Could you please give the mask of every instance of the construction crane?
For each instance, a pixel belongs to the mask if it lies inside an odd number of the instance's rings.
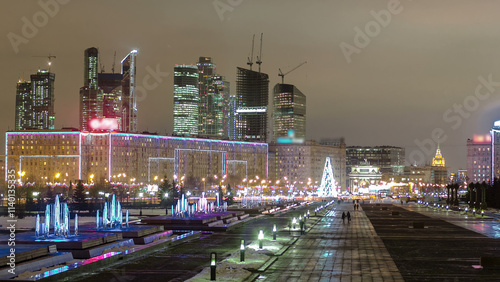
[[[112,69],[112,73],[115,73],[115,69],[116,55],[116,50],[114,53],[114,57],[112,66],[111,71]]]
[[[56,58],[56,56],[54,55],[49,54],[48,56],[31,56],[34,57],[41,57],[48,58],[48,62],[49,70],[50,72],[50,67],[52,63],[52,58]]]
[[[259,56],[257,56],[256,64],[260,65],[259,66],[259,72],[261,71],[262,57],[262,45],[263,37],[263,33],[261,33],[260,45],[260,49]]]
[[[286,75],[295,70],[303,65],[307,63],[307,61],[305,61],[303,62],[294,68],[289,71],[285,73],[282,72],[280,68],[279,70],[279,74],[278,75],[282,77],[282,84],[284,84],[284,79],[285,75]]]
[[[251,66],[250,67],[250,70],[252,70],[253,61],[253,57],[254,45],[255,33],[253,36],[252,42],[251,57],[248,57],[248,60],[247,65]]]

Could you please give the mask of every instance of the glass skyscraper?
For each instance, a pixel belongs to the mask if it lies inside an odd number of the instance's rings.
[[[198,135],[199,129],[199,104],[200,100],[198,87],[199,79],[198,67],[194,65],[176,65],[174,68],[174,127],[173,132],[175,135],[194,136]]]
[[[33,124],[32,128],[37,129],[54,129],[55,116],[54,105],[55,100],[54,93],[55,74],[45,70],[39,70],[37,73],[30,76],[32,89],[31,93],[32,95],[32,116]]]
[[[278,137],[287,137],[290,130],[294,130],[295,138],[305,139],[306,133],[306,96],[298,89],[294,85],[288,84],[277,84],[274,88],[273,102],[274,108],[274,121],[273,119],[274,137],[275,142]]]
[[[267,112],[269,93],[269,77],[267,74],[238,67],[237,72],[236,94],[237,104],[236,112],[237,116],[237,130],[236,139],[248,141],[267,142]]]
[[[122,103],[122,82],[123,76],[119,73],[98,73],[98,84],[99,88],[102,93],[102,118],[113,118],[117,120],[120,130],[122,125],[121,107]]]
[[[84,50],[84,86],[80,88],[80,129],[86,131],[90,130],[89,123],[92,119],[101,118],[102,116],[102,94],[98,88],[98,49],[94,47]]]
[[[138,111],[137,107],[136,86],[136,60],[137,50],[132,50],[121,62],[122,66],[122,70],[121,74],[123,75],[122,86],[122,131],[129,132],[137,132],[137,117]]]
[[[133,50],[122,61],[122,73],[98,73],[99,52],[97,48],[92,47],[85,50],[84,55],[84,85],[80,90],[80,129],[86,131],[91,131],[89,124],[90,120],[97,119],[109,118],[116,119],[118,127],[117,130],[127,132],[137,132],[137,108],[135,90],[135,80],[136,72],[135,59],[137,51]]]
[[[228,137],[229,92],[229,82],[225,80],[225,76],[216,75],[216,66],[210,57],[199,57],[199,61],[197,63],[199,75],[199,94],[200,98],[199,107],[199,135],[209,137],[224,138]]]
[[[15,127],[16,130],[20,130],[33,129],[33,102],[31,88],[32,87],[30,82],[20,80],[17,84],[16,99]]]

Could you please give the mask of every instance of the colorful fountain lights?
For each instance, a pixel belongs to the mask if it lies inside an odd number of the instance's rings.
[[[46,207],[45,214],[44,223],[40,223],[40,215],[37,215],[36,221],[35,232],[35,236],[38,237],[43,236],[47,238],[51,235],[50,233],[51,227],[53,230],[53,236],[62,237],[68,237],[70,234],[70,215],[67,203],[60,203],[59,199],[59,195],[56,195],[54,204],[47,204]],[[74,235],[78,235],[78,217],[79,216],[75,215],[75,224]]]

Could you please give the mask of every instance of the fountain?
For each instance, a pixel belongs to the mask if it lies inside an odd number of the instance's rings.
[[[102,227],[99,223],[100,221],[99,214],[99,210],[97,214],[96,222],[97,230],[101,227],[106,230],[107,229],[112,229],[117,227],[122,229],[123,218],[123,214],[120,201],[117,201],[114,194],[113,194],[111,202],[105,202],[102,215]],[[128,215],[126,220],[128,225]]]
[[[55,202],[54,204],[47,204],[45,212],[45,223],[40,225],[40,215],[38,214],[36,219],[35,232],[35,237],[42,237],[47,238],[52,235],[50,233],[51,226],[53,229],[53,236],[60,237],[66,237],[70,236],[69,227],[70,229],[70,216],[68,207],[67,203],[60,204],[58,195],[56,195]],[[76,219],[75,226],[75,230],[77,230],[78,221]]]

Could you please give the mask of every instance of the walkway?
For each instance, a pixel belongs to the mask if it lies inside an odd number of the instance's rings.
[[[275,262],[270,268],[263,272],[257,281],[395,281],[404,281],[393,260],[381,240],[377,235],[371,223],[362,210],[354,211],[352,204],[343,203],[335,206],[334,210],[326,215],[306,234],[301,236],[296,243]],[[350,211],[353,220],[349,223],[342,223],[341,215],[342,211]]]
[[[409,205],[399,205],[407,210],[415,212],[434,218],[442,220],[467,229],[484,235],[491,238],[500,238],[500,221],[493,219],[486,219],[476,218],[470,214],[468,215],[463,214],[456,211],[452,211],[424,206],[424,205],[411,204]]]

